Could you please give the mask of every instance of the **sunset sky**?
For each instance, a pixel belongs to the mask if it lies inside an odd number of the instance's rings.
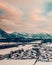
[[[11,32],[20,32],[35,33],[52,33],[52,0],[0,0],[0,28],[1,28],[10,33]]]

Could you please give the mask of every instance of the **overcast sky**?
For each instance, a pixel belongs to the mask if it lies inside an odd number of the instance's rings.
[[[35,33],[43,33],[41,32],[46,33],[52,33],[52,0],[0,0],[0,28],[1,28],[8,32],[20,32]]]

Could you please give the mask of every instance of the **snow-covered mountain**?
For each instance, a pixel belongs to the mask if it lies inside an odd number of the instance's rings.
[[[4,30],[0,28],[0,39],[10,38],[10,35],[4,31]]]
[[[14,32],[10,34],[9,34],[0,28],[0,39],[3,38],[26,38],[39,39],[52,39],[52,34],[42,33],[37,34],[31,33],[33,34],[27,33],[22,33]]]

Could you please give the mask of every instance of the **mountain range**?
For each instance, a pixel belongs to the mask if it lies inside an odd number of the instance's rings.
[[[42,33],[37,34],[31,33],[33,34],[27,33],[20,33],[16,32],[10,33],[10,34],[6,32],[2,29],[0,27],[0,39],[1,39],[5,38],[3,39],[10,38],[27,38],[40,39],[52,39],[52,34]]]

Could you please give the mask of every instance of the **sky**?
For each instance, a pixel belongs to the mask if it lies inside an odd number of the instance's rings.
[[[19,32],[34,33],[52,33],[52,0],[0,0],[0,28],[1,28],[8,32],[8,33],[15,32]]]

